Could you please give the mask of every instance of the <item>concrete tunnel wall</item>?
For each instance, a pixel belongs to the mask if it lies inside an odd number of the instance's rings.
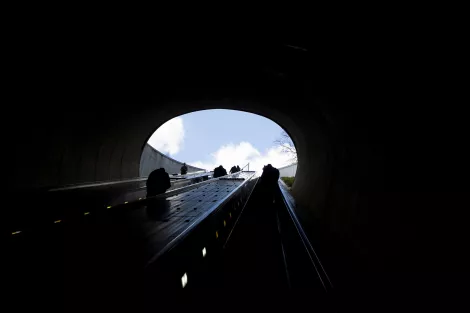
[[[465,238],[459,232],[466,228],[455,226],[455,221],[439,213],[442,209],[453,210],[462,206],[459,202],[460,180],[448,173],[459,173],[458,164],[463,164],[454,152],[450,158],[448,152],[462,144],[457,127],[463,124],[444,121],[447,127],[437,131],[429,115],[443,122],[442,111],[432,116],[429,109],[416,108],[416,103],[423,103],[422,97],[400,96],[389,93],[362,95],[316,96],[315,85],[321,80],[302,58],[297,55],[284,62],[277,53],[262,51],[249,62],[214,62],[184,62],[184,58],[168,65],[143,64],[139,73],[134,72],[135,66],[124,68],[115,65],[90,67],[76,58],[77,68],[69,68],[66,81],[61,84],[51,84],[39,90],[32,87],[19,94],[17,101],[32,104],[26,110],[21,106],[10,106],[5,115],[17,120],[7,128],[4,146],[9,147],[6,161],[9,192],[16,192],[72,183],[139,177],[141,155],[148,139],[159,126],[175,116],[203,109],[235,109],[262,115],[276,122],[289,133],[298,150],[298,168],[292,192],[297,202],[299,215],[325,264],[339,274],[335,278],[354,275],[350,282],[367,281],[360,273],[372,272],[391,273],[411,271],[432,272],[443,258],[436,258],[435,250],[447,256],[463,243],[455,238]],[[453,269],[464,262],[465,258],[454,257]],[[438,234],[433,227],[437,224],[446,229]],[[25,93],[35,95],[33,101]],[[156,81],[155,72],[161,80]]]
[[[281,167],[283,168],[278,168],[280,173],[280,177],[295,177],[297,169],[297,164],[295,163],[287,166]]]
[[[360,201],[366,201],[370,206],[370,192],[375,189],[381,190],[384,180],[375,170],[381,167],[380,160],[383,141],[377,141],[363,128],[365,120],[359,113],[349,116],[344,112],[335,108],[341,99],[307,96],[296,92],[285,94],[285,90],[274,89],[274,94],[267,93],[261,98],[257,95],[243,95],[232,98],[220,98],[216,95],[217,100],[201,100],[201,93],[191,94],[194,90],[189,90],[183,94],[192,101],[174,99],[146,104],[122,107],[122,111],[104,110],[102,114],[89,115],[91,108],[86,105],[73,107],[55,124],[41,125],[43,121],[31,120],[36,129],[33,134],[37,139],[31,141],[27,151],[43,151],[34,162],[30,162],[30,154],[20,152],[22,145],[17,148],[18,156],[15,161],[23,166],[16,166],[16,188],[23,189],[82,182],[129,178],[139,176],[142,149],[153,132],[166,121],[176,116],[197,110],[219,108],[242,110],[262,115],[273,120],[287,131],[295,143],[298,153],[298,167],[293,192],[298,204],[300,217],[315,230],[321,230],[345,245],[366,254],[369,247],[374,247],[377,237],[368,237],[368,232],[377,226],[371,222],[368,208]],[[384,236],[380,237],[386,245],[395,247],[397,242],[387,235],[387,222],[377,229]],[[389,257],[391,250],[377,249]],[[81,121],[86,121],[86,126]]]
[[[141,177],[147,176],[154,170],[161,167],[165,168],[165,171],[170,174],[179,173],[183,163],[173,159],[163,154],[149,145],[150,144],[146,144],[142,153],[140,161],[140,166],[139,173]],[[188,173],[204,170],[187,164],[188,169]]]

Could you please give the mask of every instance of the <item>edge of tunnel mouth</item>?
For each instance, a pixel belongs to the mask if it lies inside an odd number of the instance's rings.
[[[298,145],[290,130],[283,125],[282,121],[278,121],[271,117],[267,116],[256,110],[252,110],[240,108],[226,107],[220,107],[220,103],[223,103],[223,101],[218,102],[214,101],[211,101],[212,104],[217,103],[214,108],[206,108],[208,102],[205,101],[201,103],[202,108],[196,109],[185,110],[185,112],[173,113],[171,117],[164,122],[152,128],[155,129],[148,135],[146,140],[141,147],[140,154],[141,156],[147,144],[155,151],[161,155],[174,161],[179,163],[183,163],[183,161],[180,161],[168,155],[167,155],[156,149],[148,143],[150,138],[157,132],[159,128],[169,121],[175,118],[181,117],[185,115],[197,112],[212,111],[220,110],[227,111],[239,112],[254,115],[266,119],[275,124],[284,131],[292,142],[296,151],[298,156],[300,155],[299,152]],[[288,166],[300,163],[300,157],[298,157],[296,161],[282,166],[280,167]],[[198,103],[202,101],[188,101],[180,102],[175,102],[175,105],[179,104],[188,103]],[[253,101],[248,101],[249,104]],[[205,169],[210,171],[212,169]],[[191,166],[193,165],[186,163]],[[172,103],[171,101],[167,103]]]

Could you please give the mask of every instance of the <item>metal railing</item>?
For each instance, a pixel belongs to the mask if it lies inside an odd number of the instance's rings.
[[[148,177],[137,177],[139,178],[134,178],[121,180],[107,181],[92,182],[69,185],[58,187],[48,189],[48,191],[57,191],[77,189],[97,187],[102,186],[117,185],[129,183],[141,182],[146,181]],[[186,179],[190,179],[194,176],[198,174],[207,173],[209,176],[211,172],[196,171],[198,172],[193,172],[185,174],[186,178],[180,177],[181,180]],[[170,179],[177,179],[174,177],[170,176]]]
[[[305,232],[295,212],[295,201],[288,191],[288,188],[282,180],[279,180],[279,187],[282,200],[287,212],[283,216],[284,218],[288,218],[288,220],[281,221],[278,219],[281,237],[292,237],[296,235],[300,239],[303,249],[308,257],[310,263],[319,279],[324,290],[328,292],[332,290],[333,286],[319,258]],[[288,272],[289,279],[293,279],[295,274],[290,270],[298,270],[298,268],[291,266]],[[302,272],[301,275],[296,275],[301,280],[308,278]],[[286,241],[290,244],[294,244],[290,238]],[[286,267],[289,267],[289,262],[285,259]],[[292,233],[294,228],[296,234]],[[290,248],[286,245],[285,245],[288,250]],[[292,225],[286,225],[286,223],[290,224]],[[284,227],[281,225],[284,224]]]

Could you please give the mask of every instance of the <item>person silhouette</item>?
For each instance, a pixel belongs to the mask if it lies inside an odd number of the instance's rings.
[[[155,196],[162,193],[166,192],[167,189],[171,187],[170,179],[164,168],[160,168],[151,172],[149,176],[148,177],[146,184],[147,188],[147,198]]]
[[[180,170],[181,175],[186,175],[188,171],[188,169],[185,162],[184,164],[183,162],[183,165]]]
[[[220,170],[221,176],[223,176],[227,175],[227,172],[225,168],[221,165],[220,166]]]
[[[237,172],[240,172],[241,170],[239,166],[237,164]]]
[[[273,167],[271,164],[269,164],[263,167],[263,172],[261,176],[261,183],[267,191],[272,192],[274,191],[278,184],[278,179],[279,181],[280,174],[278,169]]]
[[[227,175],[227,171],[223,167],[221,164],[220,166],[214,169],[214,173],[213,177],[216,178],[221,177]]]
[[[238,167],[234,166],[230,169],[230,174],[232,174],[238,172],[237,168]]]

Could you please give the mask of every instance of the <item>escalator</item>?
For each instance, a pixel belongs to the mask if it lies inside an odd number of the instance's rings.
[[[300,289],[307,290],[317,295],[331,295],[333,290],[329,277],[315,252],[294,212],[295,203],[288,191],[286,186],[281,183],[275,190],[269,190],[258,180],[239,216],[230,232],[226,237],[223,244],[206,269],[204,287],[219,287],[225,289],[248,290],[254,291],[269,290],[278,292],[284,290]],[[198,288],[204,285],[195,282],[190,288]]]
[[[142,240],[142,231],[153,225],[156,231],[171,221],[155,221],[144,208],[144,201],[138,201],[109,209],[78,215],[76,219],[64,219],[59,223],[53,223],[30,234],[26,232],[11,236],[8,246],[9,263],[7,267],[11,273],[17,303],[31,295],[39,302],[54,303],[58,307],[72,308],[81,311],[91,308],[107,310],[126,308],[135,311],[154,311],[164,299],[177,296],[180,302],[186,299],[187,291],[210,290],[212,294],[232,292],[257,295],[264,291],[270,294],[288,294],[292,290],[304,290],[320,299],[326,298],[331,294],[332,286],[325,271],[295,215],[293,199],[282,185],[274,190],[268,190],[251,174],[237,181],[221,181],[228,190],[217,188],[208,203],[214,203],[214,208],[184,232],[171,238],[171,242],[148,262],[140,262],[150,250],[158,247],[158,241]],[[170,200],[189,204],[191,194],[197,195],[197,187]],[[201,187],[201,197],[194,198],[197,203],[210,196],[206,184]],[[175,217],[183,214],[184,205],[174,209]],[[189,212],[197,213],[198,208],[189,205]],[[190,220],[185,217],[180,222],[190,225]],[[229,185],[233,185],[233,191],[228,191]]]
[[[282,289],[290,287],[284,259],[281,236],[278,229],[277,214],[279,207],[279,197],[275,198],[264,190],[262,184],[257,184],[239,219],[225,245],[222,260],[222,273],[221,277],[225,288],[251,289],[255,290],[264,289]]]

